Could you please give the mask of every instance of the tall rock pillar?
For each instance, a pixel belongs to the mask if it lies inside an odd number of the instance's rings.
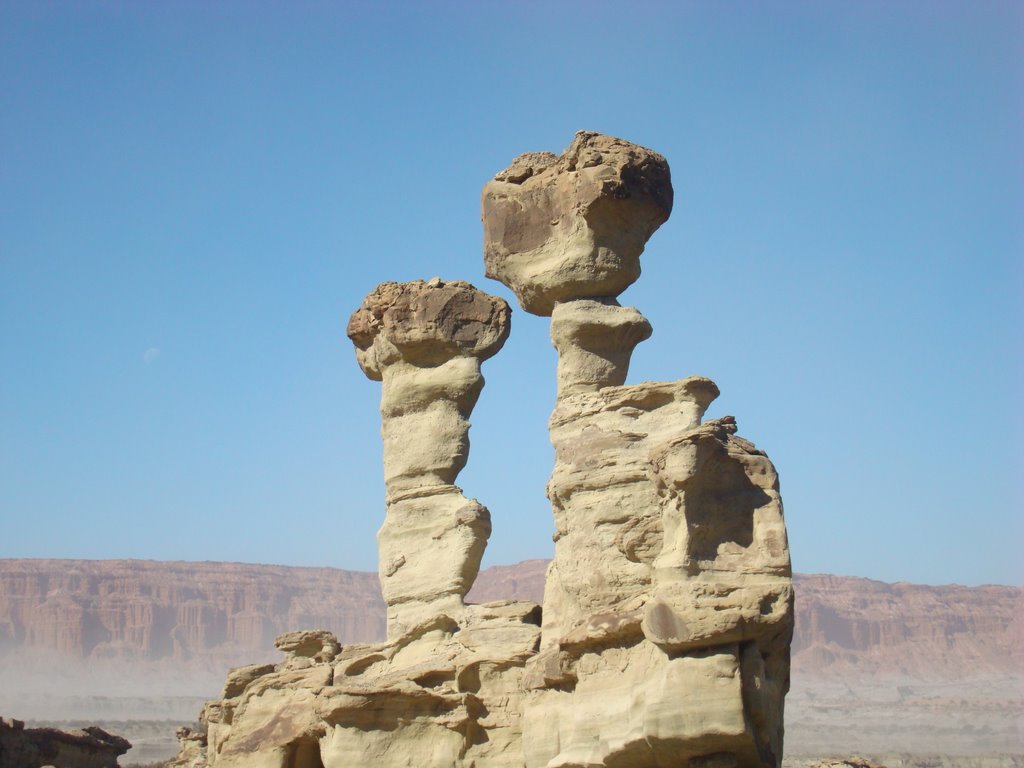
[[[485,186],[482,198],[486,274],[508,285],[525,311],[551,318],[551,336],[558,353],[558,398],[549,422],[556,463],[547,489],[555,519],[555,555],[546,580],[540,653],[527,664],[522,746],[527,768],[570,768],[601,765],[777,768],[782,758],[782,710],[788,683],[793,610],[789,556],[776,473],[764,453],[736,435],[732,417],[703,422],[704,411],[719,393],[713,381],[697,376],[674,382],[624,384],[633,347],[650,336],[651,326],[636,309],[620,306],[616,297],[640,276],[639,258],[649,237],[669,217],[674,199],[668,164],[658,153],[609,136],[580,131],[564,154],[532,153],[521,156]]]
[[[453,482],[467,461],[469,446],[469,417],[484,384],[479,364],[499,350],[510,332],[510,309],[505,302],[460,281],[444,282],[436,278],[428,282],[384,283],[370,293],[349,320],[347,333],[355,346],[358,363],[369,378],[382,382],[381,409],[387,513],[378,535],[380,580],[387,607],[388,638],[394,639],[416,624],[438,614],[458,611],[476,576],[491,528],[488,509],[475,500],[467,499]]]

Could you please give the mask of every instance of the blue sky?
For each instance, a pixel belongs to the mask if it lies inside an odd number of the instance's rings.
[[[635,354],[630,381],[708,375],[723,389],[708,415],[735,414],[742,434],[769,452],[780,471],[795,569],[934,583],[1024,583],[1022,301],[1024,293],[1024,6],[1010,2],[635,2],[244,3],[0,2],[0,556],[229,560],[376,569],[375,533],[384,516],[377,384],[363,378],[343,331],[348,316],[379,281],[439,277],[464,280],[513,301],[505,287],[483,277],[478,197],[484,183],[521,151],[563,150],[577,129],[600,130],[653,148],[668,157],[676,190],[675,212],[647,246],[641,279],[620,298],[646,314],[656,330]],[[545,321],[516,309],[511,340],[484,368],[487,384],[473,418],[472,453],[459,485],[492,509],[494,528],[486,564],[550,556],[552,523],[543,489],[553,460],[545,426],[554,395],[554,358]]]

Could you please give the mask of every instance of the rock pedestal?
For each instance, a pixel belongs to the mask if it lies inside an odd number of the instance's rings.
[[[617,296],[639,276],[639,257],[649,236],[669,215],[673,198],[667,163],[656,153],[606,136],[581,132],[562,156],[524,154],[483,189],[483,210],[487,274],[506,283],[526,311],[551,317],[551,338],[558,352],[558,397],[549,425],[556,463],[548,488],[555,519],[555,555],[546,580],[541,653],[528,662],[523,745],[526,766],[778,766],[782,757],[782,710],[788,683],[793,601],[789,555],[776,474],[765,454],[738,436],[732,418],[702,423],[703,413],[719,392],[711,380],[695,377],[676,382],[624,385],[633,348],[651,335],[651,327],[637,310],[619,306]]]
[[[458,611],[476,576],[491,529],[489,511],[475,500],[466,499],[454,481],[466,462],[469,449],[469,417],[484,384],[479,363],[499,351],[510,331],[510,309],[503,300],[488,295],[463,282],[444,282],[436,278],[430,282],[384,283],[370,293],[348,322],[348,335],[355,345],[358,363],[369,378],[382,382],[381,409],[387,512],[385,522],[378,534],[380,579],[388,613],[388,637],[393,640],[415,625],[439,613]]]
[[[526,311],[551,317],[551,339],[558,353],[556,404],[549,423],[556,463],[547,489],[554,513],[555,556],[547,574],[543,606],[511,601],[465,605],[490,529],[488,510],[453,485],[468,456],[468,418],[483,385],[479,363],[499,350],[509,331],[509,307],[463,282],[384,283],[368,295],[347,326],[362,371],[382,384],[381,408],[387,511],[378,539],[381,583],[388,610],[388,642],[341,647],[329,633],[302,630],[278,638],[284,662],[232,670],[221,699],[203,708],[204,733],[183,732],[178,768],[347,768],[370,765],[382,768],[780,768],[793,615],[790,562],[777,475],[766,455],[738,435],[733,418],[703,419],[719,388],[705,377],[625,385],[632,350],[652,333],[640,311],[618,304],[618,297],[640,274],[639,259],[647,240],[671,212],[673,194],[666,160],[650,150],[600,134],[580,132],[563,155],[524,154],[486,185],[482,194],[486,274],[507,284]]]

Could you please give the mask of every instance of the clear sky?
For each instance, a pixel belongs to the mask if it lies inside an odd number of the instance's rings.
[[[932,583],[1024,583],[1024,362],[1024,4],[1017,2],[286,2],[4,2],[0,17],[0,556],[225,560],[374,569],[383,502],[377,383],[364,379],[343,331],[349,315],[377,282],[432,277],[467,280],[512,302],[510,291],[483,276],[479,196],[483,184],[522,151],[563,150],[579,128],[607,132],[653,148],[668,157],[676,190],[675,212],[647,246],[641,279],[620,298],[646,314],[656,330],[635,354],[630,381],[709,375],[724,392],[708,415],[734,414],[744,435],[769,452],[780,471],[795,569]],[[554,359],[544,319],[515,310],[511,340],[484,368],[487,383],[473,418],[472,453],[459,485],[492,509],[494,528],[486,565],[552,555],[552,522],[543,489],[553,460],[545,426],[554,395]]]

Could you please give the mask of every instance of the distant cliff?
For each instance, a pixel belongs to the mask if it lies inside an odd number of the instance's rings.
[[[335,569],[206,562],[39,560],[0,560],[0,654],[16,649],[39,648],[84,660],[117,658],[152,661],[168,658],[183,661],[208,654],[244,659],[250,654],[272,650],[274,636],[293,628],[306,627],[327,628],[345,642],[370,640],[383,636],[384,614],[376,574]]]
[[[380,640],[385,634],[385,615],[376,574],[336,569],[206,562],[35,560],[0,560],[0,656],[32,650],[79,660],[150,662],[213,662],[229,666],[273,656],[273,637],[292,628],[326,628],[344,642]],[[794,675],[838,677],[892,674],[927,679],[962,679],[1020,673],[1024,664],[1024,589],[1004,586],[961,587],[890,584],[860,578],[820,575],[796,576],[797,614],[793,649]],[[483,570],[469,598],[477,602],[512,597],[540,601],[546,560],[537,560]]]
[[[794,668],[805,673],[860,677],[889,673],[924,679],[966,679],[1024,673],[1024,589],[1006,586],[965,587],[957,585],[931,586],[902,583],[890,584],[861,578],[820,575],[801,575],[796,578],[797,619],[793,646]]]

